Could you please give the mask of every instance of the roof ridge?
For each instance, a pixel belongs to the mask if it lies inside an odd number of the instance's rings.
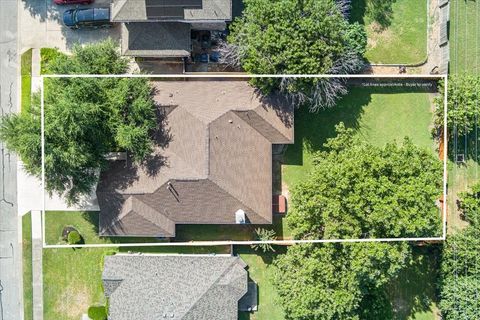
[[[183,319],[187,316],[189,315],[192,310],[199,302],[205,295],[207,293],[224,277],[227,272],[229,272],[234,263],[238,262],[240,258],[238,256],[234,256],[235,259],[232,259],[232,261],[225,269],[209,287],[200,295],[198,297],[188,310],[185,313],[182,318]]]
[[[133,202],[132,205],[132,209],[125,213],[122,213],[116,217],[118,218],[116,219],[111,223],[109,227],[113,227],[114,226],[118,223],[124,218],[133,213],[137,214],[146,220],[158,227],[161,227],[163,230],[163,226],[159,226],[155,221],[153,221],[146,216],[133,210]],[[125,201],[133,201],[135,200],[140,202],[147,207],[152,210],[159,213],[161,215],[166,219],[176,225],[175,222],[163,213],[153,208],[148,204],[140,199],[134,194],[129,194],[127,200]],[[166,183],[162,185],[163,187]]]

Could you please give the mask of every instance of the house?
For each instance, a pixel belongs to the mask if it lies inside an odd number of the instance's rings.
[[[161,319],[182,320],[194,319],[199,320],[238,320],[239,304],[248,291],[248,274],[245,269],[246,265],[239,257],[220,255],[146,255],[118,254],[105,257],[104,266],[102,277],[105,295],[109,300],[109,320],[157,320]]]
[[[149,58],[175,59],[186,58],[190,56],[195,43],[208,46],[211,31],[225,31],[226,23],[232,20],[232,0],[114,0],[111,6],[111,21],[121,23],[121,50],[124,55],[131,56]],[[208,38],[203,38],[206,34]]]
[[[264,97],[244,80],[198,80],[194,81],[160,81],[154,82],[159,113],[163,115],[163,134],[157,134],[156,147],[150,158],[142,165],[120,160],[111,161],[109,168],[101,172],[96,192],[100,208],[100,236],[115,236],[175,237],[176,224],[253,224],[264,225],[272,223],[272,146],[280,144],[289,144],[293,142],[293,107],[281,98],[273,96]]]

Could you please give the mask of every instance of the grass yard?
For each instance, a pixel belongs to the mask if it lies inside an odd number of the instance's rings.
[[[29,112],[31,105],[31,90],[32,72],[31,67],[32,69],[32,49],[30,49],[21,55],[21,112]]]
[[[32,246],[31,223],[31,213],[26,213],[22,218],[22,249],[23,257],[22,261],[23,265],[23,288],[24,320],[33,320],[33,288],[32,281],[33,283],[32,266]]]
[[[413,247],[413,257],[414,263],[402,271],[397,279],[388,285],[387,292],[393,307],[396,320],[436,320],[440,319],[438,314],[436,288],[439,267],[440,255],[440,251],[438,247]]]
[[[360,137],[377,146],[382,146],[386,143],[395,140],[401,142],[405,136],[410,137],[415,144],[434,151],[434,143],[430,133],[430,128],[433,116],[429,94],[421,91],[413,92],[403,88],[383,88],[351,87],[348,94],[333,108],[315,113],[311,113],[305,109],[296,110],[295,117],[295,144],[288,147],[285,157],[285,164],[282,169],[282,178],[284,183],[290,187],[306,178],[312,167],[312,159],[315,152],[321,150],[328,137],[335,137],[335,125],[343,121],[347,127],[353,128]]]
[[[423,62],[427,56],[427,0],[385,0],[381,1],[371,0],[357,0],[352,2],[352,7],[351,20],[356,21],[364,25],[366,29],[368,41],[365,57],[371,63],[398,64],[414,64]]]
[[[456,202],[458,199],[458,194],[467,190],[480,179],[480,166],[479,162],[480,158],[480,152],[478,152],[478,141],[475,145],[475,135],[473,134],[465,139],[460,137],[457,141],[457,151],[450,145],[449,154],[451,159],[448,162],[448,221],[448,232],[453,233],[467,226],[467,222],[461,218]],[[455,156],[453,154],[466,154],[466,161],[462,164],[458,164],[454,163]]]
[[[257,283],[258,287],[259,298],[258,311],[253,313],[241,312],[238,320],[284,320],[285,316],[281,307],[276,303],[277,293],[271,281],[271,271],[268,267],[271,263],[275,255],[283,252],[287,249],[283,247],[275,247],[276,253],[262,253],[254,251],[247,246],[235,247],[235,253],[239,254],[242,259],[248,266],[249,276],[253,281]]]
[[[450,50],[450,72],[454,74],[459,73],[465,73],[478,74],[480,70],[480,2],[468,0],[452,0],[450,3],[450,26],[449,30]]]
[[[120,243],[143,242],[164,242],[165,240],[154,238],[122,237],[98,237],[98,212],[55,211],[47,211],[45,218],[45,239],[47,244],[63,244],[67,243],[61,237],[64,226],[73,226],[78,230],[87,244],[100,243]],[[259,227],[268,229],[272,228],[276,231],[277,239],[288,239],[290,236],[290,230],[285,222],[283,221],[284,217],[279,215],[274,215],[274,225],[259,226],[253,225],[177,225],[176,230],[176,241],[183,242],[193,241],[230,240],[242,240],[246,241],[255,239],[255,229]]]

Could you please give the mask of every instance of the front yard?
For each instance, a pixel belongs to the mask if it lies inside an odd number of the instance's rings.
[[[359,0],[357,1],[352,1],[352,8],[351,21],[357,21],[364,25],[366,30],[368,39],[367,50],[365,56],[370,63],[399,64],[413,64],[422,63],[427,57],[427,0],[399,0],[395,1],[389,0],[380,1],[368,0]]]
[[[67,244],[61,237],[64,226],[72,226],[78,230],[86,244],[91,244],[143,242],[164,242],[165,240],[154,238],[124,237],[98,237],[98,230],[99,212],[58,211],[47,211],[45,215],[45,239],[47,244]],[[179,242],[198,241],[215,241],[229,240],[244,241],[255,240],[255,228],[274,229],[278,239],[290,239],[290,230],[284,220],[285,216],[281,215],[274,215],[273,219],[274,221],[273,225],[264,225],[266,226],[255,225],[177,225],[175,241]]]
[[[421,90],[412,91],[411,89],[399,87],[378,88],[358,87],[352,87],[349,92],[335,107],[315,113],[311,113],[305,109],[297,109],[295,115],[295,144],[288,147],[282,171],[283,183],[290,187],[306,178],[312,167],[312,159],[315,152],[321,149],[327,138],[335,137],[335,125],[343,121],[347,127],[354,128],[358,135],[374,145],[381,146],[388,142],[401,142],[405,136],[410,137],[415,145],[431,149],[434,153],[435,147],[430,131],[433,116],[432,111],[431,98],[428,93]]]

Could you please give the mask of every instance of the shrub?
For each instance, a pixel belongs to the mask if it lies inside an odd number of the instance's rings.
[[[255,240],[258,241],[269,241],[276,240],[276,234],[274,230],[269,230],[261,228],[259,228],[255,230]],[[264,252],[264,253],[270,251],[274,252],[275,251],[272,245],[268,243],[263,243],[259,244],[255,244],[250,246],[256,251],[260,250]]]
[[[81,242],[82,238],[78,231],[74,230],[69,232],[67,238],[67,242],[71,245],[78,244]]]
[[[104,306],[90,306],[88,310],[88,317],[93,320],[106,320],[107,318],[107,314],[106,307]]]

